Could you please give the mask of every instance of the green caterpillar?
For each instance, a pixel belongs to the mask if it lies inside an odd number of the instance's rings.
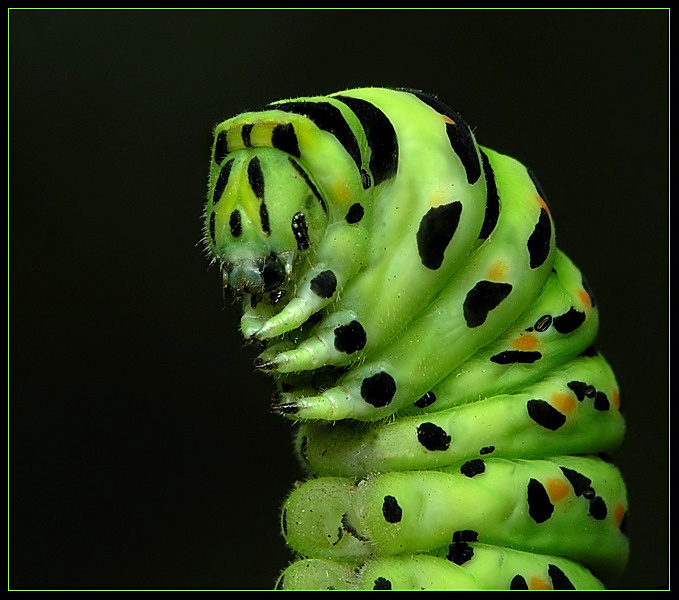
[[[294,446],[312,477],[289,494],[282,512],[282,535],[300,558],[281,573],[277,589],[599,589],[624,568],[628,556],[626,491],[620,472],[601,456],[618,448],[625,432],[613,370],[592,346],[598,327],[596,300],[581,273],[555,245],[551,213],[535,176],[515,160],[478,145],[462,118],[435,97],[415,90],[369,88],[276,102],[225,121],[216,126],[205,220],[205,240],[227,287],[243,300],[242,333],[265,346],[255,365],[276,375],[274,410],[298,422]]]

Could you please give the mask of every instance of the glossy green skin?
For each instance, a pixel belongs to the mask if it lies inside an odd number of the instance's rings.
[[[509,589],[522,579],[530,589],[574,586],[579,589],[600,589],[599,578],[615,577],[627,561],[628,541],[621,531],[627,506],[624,482],[614,466],[590,455],[616,450],[624,435],[617,382],[602,355],[587,351],[596,337],[598,317],[595,301],[578,269],[556,248],[550,212],[527,169],[515,160],[470,143],[456,152],[453,138],[465,124],[457,117],[407,91],[368,88],[292,102],[325,102],[338,111],[354,135],[360,157],[352,156],[334,133],[280,103],[227,120],[216,128],[206,220],[206,243],[225,274],[225,283],[243,298],[242,334],[267,345],[257,364],[276,373],[279,387],[275,410],[301,422],[296,437],[297,454],[314,478],[294,490],[284,504],[282,528],[289,546],[303,558],[283,572],[278,588],[320,589]],[[388,117],[398,142],[398,169],[380,179],[370,156],[377,153],[375,139],[363,126],[351,99],[365,100]],[[426,215],[453,204],[460,205],[459,220],[438,265],[427,264],[421,249]],[[255,287],[258,266],[276,256],[284,299]],[[471,291],[480,283],[512,290],[498,301],[482,297],[483,317],[470,321]],[[471,529],[478,537],[468,541],[472,557],[460,565],[446,556],[457,535]],[[393,383],[386,402],[374,402],[365,384],[386,373]],[[358,324],[365,336],[357,349],[346,350],[337,333]],[[337,284],[328,298],[314,290],[315,277],[331,269]],[[302,248],[290,224],[297,213],[305,214],[308,244]],[[500,208],[490,234],[486,231],[492,187],[496,187]],[[294,130],[293,159],[276,139],[283,127]],[[540,523],[534,519],[536,497],[549,500],[551,515]],[[397,523],[388,522],[384,506],[389,496],[403,513]],[[497,358],[518,353],[539,353],[539,360],[510,362]],[[469,177],[469,161],[483,160],[488,161],[479,178]],[[529,241],[544,222],[536,262]],[[564,474],[572,470],[590,482],[582,489]],[[261,169],[261,186],[251,176],[253,157]],[[349,219],[351,206],[362,205],[362,219]],[[241,214],[238,236],[231,225],[235,209]],[[469,460],[483,472],[469,476]],[[260,218],[266,203],[268,229]],[[576,325],[564,325],[576,314]]]

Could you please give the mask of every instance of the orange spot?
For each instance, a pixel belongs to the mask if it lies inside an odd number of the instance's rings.
[[[507,270],[507,263],[504,261],[496,261],[488,270],[487,275],[489,280],[496,281],[500,281],[505,279],[505,275]]]
[[[619,409],[620,405],[620,396],[619,391],[618,389],[614,389],[612,395],[612,399],[613,405],[617,408],[615,409]]]
[[[588,308],[591,307],[591,298],[587,292],[583,289],[579,289],[578,293],[580,300],[584,306]]]
[[[551,400],[554,407],[564,414],[570,414],[574,409],[576,405],[575,400],[572,394],[560,392],[557,392],[552,394]]]
[[[336,200],[340,202],[338,203],[343,206],[348,205],[349,201],[351,198],[350,192],[346,185],[342,181],[338,179],[333,184],[333,195]]]
[[[514,349],[522,351],[531,351],[536,349],[539,345],[539,340],[535,335],[531,334],[523,333],[511,343]]]
[[[534,590],[551,590],[552,588],[551,584],[546,580],[542,578],[537,576],[530,577],[529,589]]]
[[[442,114],[441,113],[441,118],[447,123],[452,125],[456,125],[455,121],[446,115]]]
[[[624,506],[622,504],[618,504],[615,508],[614,513],[614,519],[617,526],[620,527],[626,511]]]
[[[551,214],[548,206],[545,201],[540,197],[542,196],[537,195],[536,198],[538,202],[538,203],[547,213],[550,217],[551,219]]]
[[[569,493],[569,488],[567,484],[562,480],[558,478],[552,478],[547,481],[547,491],[551,501],[553,502],[557,502],[564,499]]]

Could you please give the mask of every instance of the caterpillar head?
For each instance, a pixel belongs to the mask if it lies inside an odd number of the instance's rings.
[[[296,264],[307,250],[323,235],[327,222],[325,206],[306,172],[297,159],[277,149],[265,147],[239,149],[229,153],[220,165],[213,162],[205,222],[206,242],[212,254],[221,265],[224,282],[237,295],[248,294],[259,298],[268,293],[279,294],[287,287],[294,275]]]

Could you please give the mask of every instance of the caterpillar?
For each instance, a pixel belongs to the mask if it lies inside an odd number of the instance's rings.
[[[204,225],[205,244],[221,272],[223,283],[242,303],[241,330],[246,340],[261,345],[254,366],[275,376],[274,411],[296,422],[294,448],[310,477],[291,491],[281,512],[281,533],[298,558],[280,574],[276,589],[601,589],[621,572],[628,558],[626,489],[620,473],[607,457],[622,443],[625,428],[615,374],[593,345],[599,324],[596,298],[582,273],[557,246],[549,203],[535,175],[516,160],[478,144],[468,124],[436,96],[416,90],[374,87],[274,102],[219,123],[215,129]]]

